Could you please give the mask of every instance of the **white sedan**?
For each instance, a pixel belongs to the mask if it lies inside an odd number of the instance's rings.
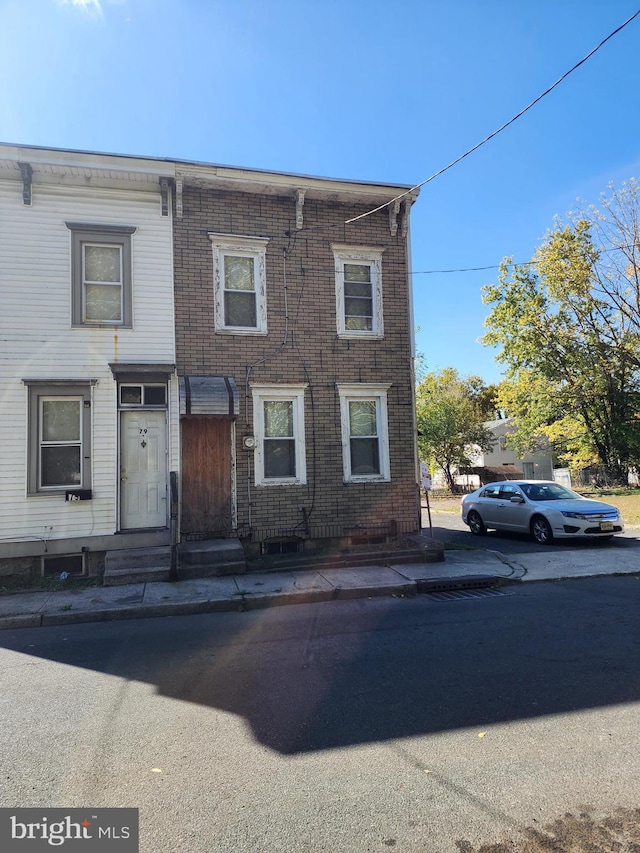
[[[617,508],[601,501],[588,499],[553,481],[508,481],[485,485],[462,499],[462,519],[469,527],[472,534],[483,535],[489,529],[530,533],[538,544],[546,544],[557,538],[593,537],[599,539],[610,539],[615,534],[624,532],[624,525]]]

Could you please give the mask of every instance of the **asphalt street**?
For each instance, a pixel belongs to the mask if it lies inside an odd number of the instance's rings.
[[[626,814],[628,837],[640,827],[635,813],[640,797],[640,731],[637,724],[640,695],[640,581],[633,576],[518,585],[495,597],[436,602],[423,597],[343,601],[268,610],[9,631],[0,634],[0,674],[4,688],[0,705],[1,806],[131,806],[140,808],[142,853],[354,852],[400,849],[404,853],[460,853],[543,829],[574,814],[576,821]]]

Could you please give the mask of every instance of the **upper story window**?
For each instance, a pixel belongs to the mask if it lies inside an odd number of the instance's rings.
[[[66,222],[72,236],[71,268],[72,276],[72,326],[132,326],[132,265],[131,236],[136,229],[132,227]]]
[[[255,485],[296,485],[306,483],[306,458],[304,420],[304,401],[305,385],[286,385],[264,386],[252,386],[255,437],[256,441],[255,464]]]
[[[340,337],[353,337],[380,338],[384,336],[382,302],[382,249],[369,247],[332,244],[335,262],[337,332]]]
[[[266,247],[268,242],[266,238],[208,233],[213,246],[214,295],[215,301],[215,331],[222,332],[244,334],[267,334],[266,285]]]

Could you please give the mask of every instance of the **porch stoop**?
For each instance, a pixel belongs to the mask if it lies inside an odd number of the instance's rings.
[[[226,574],[239,574],[247,571],[243,549],[238,539],[221,539],[182,543],[178,548],[178,578],[183,579],[193,579]],[[171,551],[169,546],[126,549],[107,552],[105,559],[105,567],[103,585],[108,586],[161,581],[168,581],[170,577]]]
[[[105,568],[103,580],[103,586],[109,586],[169,580],[171,554],[169,546],[145,548],[133,548],[107,552],[105,556]]]
[[[178,547],[178,578],[183,579],[190,579],[214,576],[245,573],[247,569],[244,550],[238,539],[228,538],[186,542],[181,543]]]

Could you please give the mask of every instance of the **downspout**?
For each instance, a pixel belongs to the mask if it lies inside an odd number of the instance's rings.
[[[407,206],[406,213],[406,227],[405,246],[407,277],[407,286],[411,367],[411,386],[412,420],[414,463],[414,476],[416,485],[417,503],[417,530],[421,533],[422,523],[421,510],[420,475],[417,436],[416,399],[416,382],[415,363],[416,357],[415,334],[415,322],[414,311],[411,243],[410,210],[415,198],[411,197],[404,202]]]

